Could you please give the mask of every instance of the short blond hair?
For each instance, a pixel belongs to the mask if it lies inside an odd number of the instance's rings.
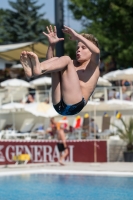
[[[82,33],[81,34],[81,35],[90,41],[94,44],[99,48],[99,46],[97,38],[95,38],[92,34]]]

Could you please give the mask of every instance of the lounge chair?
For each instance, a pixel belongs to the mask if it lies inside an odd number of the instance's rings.
[[[42,123],[37,123],[32,127],[31,132],[37,132],[35,131],[39,130],[40,127],[44,129],[44,124]]]
[[[84,116],[83,120],[82,129],[82,136],[81,134],[82,139],[84,139],[88,137],[89,137],[90,131],[89,132],[90,128],[90,125],[89,127],[90,123],[90,118],[88,113],[87,112]]]
[[[40,139],[41,138],[45,138],[45,131],[44,124],[42,123],[37,123],[32,127],[31,131],[29,135],[31,138],[35,138]]]
[[[102,129],[100,133],[99,132],[98,136],[106,138],[107,137],[111,134],[110,125],[111,117],[107,115],[108,116],[104,115],[106,116],[103,116],[102,123]]]
[[[29,119],[25,119],[21,127],[19,132],[22,133],[30,132],[32,128],[34,125],[34,119],[30,118]]]
[[[21,137],[25,138],[30,136],[29,132],[30,132],[34,124],[34,119],[30,118],[29,119],[25,119],[19,131],[11,130],[13,131],[8,131],[5,133],[5,137],[6,139],[13,138],[17,138]]]
[[[106,132],[105,131],[110,129],[110,118],[111,120],[110,116],[103,116],[102,125],[102,132]]]

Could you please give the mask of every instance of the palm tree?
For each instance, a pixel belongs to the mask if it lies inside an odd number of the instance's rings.
[[[118,129],[116,130],[117,134],[119,134],[120,138],[124,140],[126,143],[127,141],[127,151],[133,151],[133,118],[130,118],[129,122],[128,124],[124,122],[124,121],[120,115],[119,117],[117,117],[120,121],[121,119],[121,121],[124,126],[124,130],[116,125],[115,124],[111,124]]]

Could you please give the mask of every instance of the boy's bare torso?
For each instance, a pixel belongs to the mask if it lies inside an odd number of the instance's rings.
[[[92,61],[88,61],[88,62],[89,63],[80,65],[76,60],[72,60],[71,63],[72,67],[74,66],[78,76],[81,89],[82,93],[83,96],[86,101],[86,103],[89,99],[89,98],[93,92],[96,86],[98,78],[99,78],[99,73],[100,75],[99,68],[99,64],[97,67],[96,64],[91,62]]]
[[[57,137],[58,141],[59,141],[63,143],[66,139],[64,132],[65,131],[57,131]]]

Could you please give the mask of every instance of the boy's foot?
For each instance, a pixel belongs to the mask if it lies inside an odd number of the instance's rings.
[[[38,59],[38,57],[35,53],[31,52],[27,52],[27,53],[31,60],[33,71],[33,75],[38,76],[36,75],[40,75],[42,70],[41,69],[41,65]]]
[[[31,77],[32,75],[32,64],[30,59],[26,52],[27,51],[23,51],[20,56],[20,61],[24,69],[25,73],[25,74],[27,77]]]
[[[62,161],[58,161],[60,165],[64,166],[65,165]]]

